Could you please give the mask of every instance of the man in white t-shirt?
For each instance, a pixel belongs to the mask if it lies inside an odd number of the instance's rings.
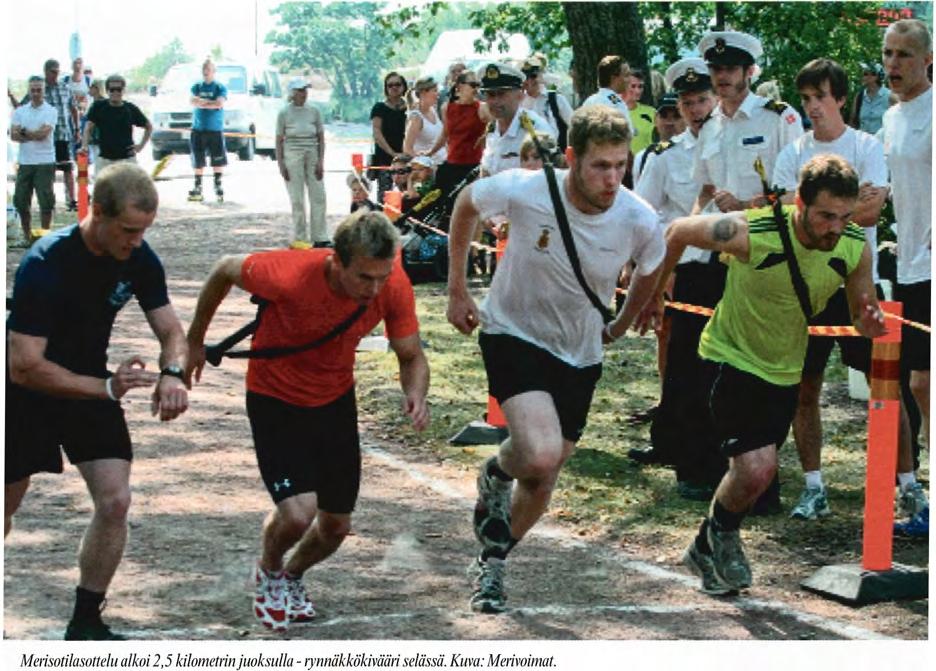
[[[544,171],[511,170],[468,186],[457,199],[451,223],[448,320],[467,336],[481,323],[480,343],[491,394],[502,405],[511,437],[501,445],[499,454],[484,462],[478,480],[479,498],[475,508],[474,528],[483,550],[477,561],[477,583],[470,605],[475,612],[498,613],[506,609],[503,585],[507,554],[545,512],[561,466],[571,454],[584,428],[593,392],[601,373],[602,345],[623,336],[652,293],[665,248],[658,216],[647,204],[620,186],[628,161],[630,129],[624,116],[602,105],[578,109],[572,116],[569,137],[569,169],[555,175],[585,281],[603,305],[610,304],[621,269],[632,258],[637,266],[626,301],[619,316],[603,327],[603,319],[578,281],[565,248]],[[503,213],[511,221],[510,242],[480,311],[468,291],[465,278],[467,252],[475,220]]]
[[[884,34],[883,63],[892,90],[900,101],[885,113],[883,123],[884,149],[890,171],[891,189],[897,228],[897,282],[895,298],[903,302],[903,317],[927,325],[931,323],[932,130],[932,86],[926,73],[933,60],[931,33],[920,20],[908,19],[892,23]],[[905,324],[902,331],[901,367],[910,370],[910,388],[921,414],[927,445],[929,440],[930,333]],[[928,504],[925,508],[928,521]],[[923,512],[922,508],[912,519]]]
[[[27,244],[31,241],[31,203],[34,190],[39,203],[41,225],[46,231],[50,228],[55,202],[53,187],[55,163],[54,131],[58,118],[57,110],[44,101],[44,83],[42,77],[34,76],[29,79],[29,103],[16,107],[11,120],[11,140],[20,143],[14,198],[14,204],[20,217],[24,238]]]
[[[804,111],[812,123],[812,130],[786,146],[777,157],[772,182],[787,191],[782,202],[793,203],[800,170],[813,157],[820,154],[834,154],[848,162],[856,171],[861,182],[859,197],[852,221],[862,227],[871,253],[873,280],[878,283],[876,231],[877,222],[887,194],[887,170],[882,144],[871,135],[847,126],[842,114],[848,93],[848,77],[844,69],[832,59],[820,58],[809,62],[797,73],[796,82]],[[810,336],[804,363],[797,407],[792,426],[800,461],[805,475],[805,488],[790,517],[812,521],[830,513],[821,471],[822,426],[819,401],[826,367],[835,344],[839,346],[843,364],[867,374],[871,371],[871,341],[865,338],[847,337]],[[843,285],[829,300],[825,309],[811,319],[812,325],[849,325],[853,322]],[[898,469],[904,492],[914,481],[912,451],[907,432],[902,431]]]

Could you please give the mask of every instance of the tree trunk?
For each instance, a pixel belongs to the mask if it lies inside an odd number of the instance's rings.
[[[574,68],[576,92],[582,101],[597,90],[597,66],[602,57],[609,55],[620,55],[631,67],[647,73],[647,52],[644,36],[644,28],[635,2],[614,2],[604,3],[582,2],[564,2],[563,5],[569,39],[573,49]],[[648,95],[650,87],[646,86]]]
[[[672,18],[672,2],[661,2],[659,10],[662,16],[663,33],[665,37],[665,41],[662,48],[667,62],[674,63],[679,59],[679,50],[676,38],[676,31],[674,30]]]
[[[715,24],[712,30],[719,31],[724,31],[725,29],[727,12],[728,12],[728,7],[726,2],[715,2]]]

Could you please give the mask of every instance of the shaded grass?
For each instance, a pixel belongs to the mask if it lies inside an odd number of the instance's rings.
[[[649,446],[649,426],[629,426],[624,419],[631,413],[653,405],[659,396],[655,338],[629,335],[606,353],[603,375],[594,397],[585,434],[561,474],[548,514],[574,524],[582,535],[603,535],[621,542],[658,546],[668,560],[678,556],[693,534],[708,504],[683,500],[675,494],[675,477],[669,469],[635,466],[625,455],[630,448]],[[866,437],[867,403],[850,399],[847,392],[847,371],[833,355],[821,401],[825,435],[823,470],[834,515],[815,523],[804,523],[787,518],[802,489],[802,473],[791,437],[780,452],[783,514],[765,518],[748,518],[745,523],[751,559],[796,566],[855,561],[860,557]],[[428,284],[416,287],[418,313],[433,376],[431,390],[432,422],[427,432],[415,435],[398,409],[400,397],[396,359],[391,355],[368,353],[359,355],[357,377],[362,417],[367,417],[379,437],[400,440],[403,451],[417,450],[429,452],[426,456],[474,468],[495,446],[461,447],[450,445],[447,440],[469,421],[482,418],[487,400],[486,381],[476,337],[466,338],[455,331],[445,319],[446,299],[444,285]],[[927,544],[896,539],[894,561],[918,565],[927,565]],[[928,479],[927,452],[923,454],[922,478]],[[480,297],[486,289],[476,284],[473,292]]]

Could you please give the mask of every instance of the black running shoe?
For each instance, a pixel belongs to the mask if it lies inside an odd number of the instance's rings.
[[[64,637],[67,641],[92,640],[117,641],[128,640],[125,636],[113,632],[110,628],[99,619],[97,621],[83,622],[70,621],[67,626]]]

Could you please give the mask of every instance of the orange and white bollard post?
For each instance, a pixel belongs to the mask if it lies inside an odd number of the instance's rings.
[[[928,574],[926,569],[896,564],[892,562],[895,477],[896,473],[900,408],[899,386],[901,323],[896,317],[886,317],[886,335],[875,339],[873,344],[869,404],[865,503],[864,507],[862,560],[860,564],[826,565],[801,583],[805,589],[850,605],[860,605],[885,601],[926,598],[928,594]],[[897,317],[902,316],[902,303],[882,301],[880,309]]]
[[[867,454],[863,538],[862,566],[865,570],[886,571],[892,568],[894,508],[894,485],[897,463],[899,418],[900,414],[900,374],[901,322],[889,316],[886,321],[887,333],[873,342],[868,412]],[[884,302],[880,305],[885,312],[898,316],[902,316],[902,303]]]
[[[79,152],[76,157],[77,166],[78,206],[78,218],[79,222],[84,220],[88,214],[89,208],[88,177],[88,154],[85,152]]]

